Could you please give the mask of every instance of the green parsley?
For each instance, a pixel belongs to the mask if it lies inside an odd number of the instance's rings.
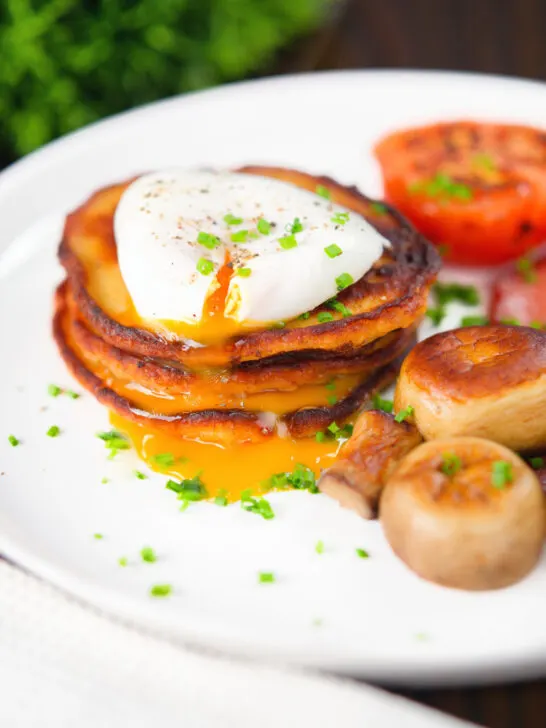
[[[408,186],[408,190],[412,193],[420,193],[432,198],[449,199],[456,199],[462,201],[468,201],[472,199],[473,195],[472,189],[468,186],[457,182],[448,175],[438,172],[431,180],[424,180],[413,183]]]
[[[317,320],[320,324],[321,323],[329,322],[335,319],[332,313],[326,311],[322,311],[317,314]]]
[[[395,415],[395,420],[397,423],[401,423],[414,414],[414,407],[410,405],[403,410],[402,410]]]
[[[545,461],[543,457],[532,457],[534,458],[530,458],[529,462],[532,468],[535,469],[540,469],[544,467]]]
[[[128,561],[127,557],[120,557],[118,560],[118,562],[119,566],[124,567],[125,567],[128,565]]]
[[[336,213],[332,216],[331,221],[335,223],[335,224],[344,225],[348,222],[350,218],[349,213],[343,212],[339,212],[341,213]]]
[[[153,549],[148,546],[146,546],[141,549],[140,554],[143,561],[147,563],[154,563],[157,561],[157,557]]]
[[[369,205],[370,211],[371,211],[377,215],[385,215],[387,212],[387,208],[383,204],[375,202],[374,202]]]
[[[379,394],[375,394],[372,400],[373,404],[373,408],[377,410],[383,411],[389,414],[393,412],[393,402],[394,401],[382,398]]]
[[[136,470],[134,472],[135,477],[140,480],[143,480],[148,478],[148,476],[140,471]]]
[[[325,253],[329,256],[327,257],[333,258],[337,257],[343,253],[342,249],[336,244],[334,243],[324,248]]]
[[[278,241],[282,249],[286,250],[294,248],[298,245],[297,241],[294,235],[289,235],[279,239]]]
[[[317,431],[315,435],[315,440],[318,442],[325,442],[327,439],[326,434],[322,431]]]
[[[207,249],[211,250],[217,247],[221,244],[219,239],[217,236],[204,232],[199,232],[197,238],[197,242],[202,245]]]
[[[260,218],[257,223],[257,228],[259,232],[263,235],[267,235],[270,234],[271,230],[271,226],[270,222],[269,222],[263,218]]]
[[[259,583],[273,583],[276,581],[275,576],[272,572],[260,572],[258,576]]]
[[[507,485],[513,482],[513,473],[512,464],[509,462],[500,460],[498,461],[494,461],[492,466],[491,481],[492,484],[495,488],[502,489]]]
[[[47,430],[46,435],[53,438],[58,436],[60,433],[60,429],[57,425],[53,425]]]
[[[353,284],[354,280],[350,274],[346,273],[341,273],[335,280],[338,291],[343,290]]]
[[[113,431],[98,433],[97,437],[104,441],[106,449],[109,450],[109,459],[113,459],[119,451],[130,449],[130,444],[125,436],[118,431],[112,430]]]
[[[316,194],[328,200],[332,199],[331,198],[331,194],[330,190],[326,187],[322,185],[317,185],[316,190]]]
[[[246,267],[238,268],[236,272],[238,276],[243,277],[249,277],[251,274],[251,269]]]
[[[237,243],[247,242],[247,241],[249,237],[249,231],[247,230],[241,230],[231,234],[231,241]]]
[[[63,390],[59,386],[54,384],[50,384],[48,387],[48,394],[53,397],[57,397],[61,394]]]
[[[198,261],[196,267],[197,271],[203,275],[207,276],[211,274],[214,269],[214,265],[212,261],[202,257]]]
[[[159,584],[151,587],[149,594],[154,597],[161,597],[159,598],[167,597],[172,594],[173,589],[170,584]]]
[[[205,486],[198,475],[190,479],[184,479],[179,482],[169,479],[166,484],[166,488],[176,493],[178,500],[182,501],[181,510],[185,510],[191,503],[200,501],[209,496]]]
[[[237,217],[230,213],[228,213],[223,218],[224,222],[228,225],[238,225],[242,223],[243,219],[239,217]]]
[[[324,542],[321,540],[320,540],[316,543],[315,547],[315,550],[317,554],[323,554],[324,552]]]
[[[104,538],[103,534],[99,533],[95,533],[94,535],[93,533],[93,538],[97,540],[102,540]]]
[[[369,553],[365,550],[361,548],[356,548],[355,550],[356,554],[359,558],[366,559],[370,557]]]
[[[298,217],[295,217],[292,223],[287,224],[285,228],[288,233],[295,234],[304,230],[303,225]]]
[[[479,305],[480,301],[480,297],[477,289],[475,286],[456,283],[457,282],[445,283],[438,282],[433,285],[433,291],[440,306],[444,306],[455,301],[463,303],[467,305]]]
[[[152,462],[163,468],[171,467],[175,462],[175,458],[173,454],[169,452],[164,453],[160,453],[152,456],[151,458]]]
[[[11,433],[8,437],[8,440],[10,444],[14,447],[18,446],[20,444],[20,440],[12,434]]]
[[[456,473],[460,471],[462,467],[462,462],[461,458],[452,452],[447,452],[442,454],[442,463],[440,467],[440,471],[444,474],[449,477],[453,477]]]
[[[426,316],[430,319],[432,323],[436,326],[440,325],[444,319],[446,315],[446,310],[442,307],[438,307],[434,308],[429,308],[426,312]]]
[[[250,495],[250,491],[246,490],[241,495],[241,508],[246,511],[260,515],[266,520],[269,520],[275,517],[274,512],[269,502],[263,498],[255,498]]]
[[[536,271],[534,267],[533,261],[525,257],[521,257],[516,263],[516,268],[518,272],[523,279],[527,283],[532,283],[536,282],[537,278]]]
[[[473,316],[466,316],[462,317],[461,322],[461,327],[480,326],[484,326],[488,325],[489,321],[486,316],[480,315],[475,315]]]

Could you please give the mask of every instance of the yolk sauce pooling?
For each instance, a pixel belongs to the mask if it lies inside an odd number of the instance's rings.
[[[239,500],[243,492],[249,490],[255,496],[270,490],[270,479],[273,474],[293,471],[298,463],[310,468],[317,477],[321,470],[330,466],[337,454],[341,443],[331,438],[319,443],[313,439],[295,440],[273,436],[266,442],[254,444],[245,443],[227,448],[211,444],[187,440],[157,432],[112,413],[110,419],[112,426],[127,436],[140,457],[153,470],[176,480],[189,479],[199,474],[210,498],[223,494],[229,502]],[[155,457],[166,454],[172,455],[173,464],[164,468]]]

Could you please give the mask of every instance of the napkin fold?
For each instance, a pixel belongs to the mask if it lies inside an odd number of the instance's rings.
[[[213,656],[173,644],[107,617],[93,608],[84,606],[60,591],[4,561],[0,561],[0,727],[11,728],[172,728],[293,728],[327,728],[461,728],[467,724],[374,688],[349,680],[291,668],[282,668],[234,658]]]

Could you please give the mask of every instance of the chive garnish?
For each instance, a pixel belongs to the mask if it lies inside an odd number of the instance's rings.
[[[414,407],[410,405],[408,407],[402,410],[396,414],[395,419],[396,423],[401,423],[414,414]]]
[[[350,217],[348,212],[340,212],[336,213],[335,213],[330,220],[336,224],[344,225],[348,222]]]
[[[149,563],[155,563],[158,559],[152,547],[146,546],[141,549],[140,555],[143,561]]]
[[[456,473],[460,471],[462,467],[462,461],[460,457],[454,453],[450,452],[447,452],[442,454],[442,463],[440,467],[440,471],[444,474],[449,477],[453,477]]]
[[[142,472],[141,471],[135,470],[134,473],[135,477],[140,480],[148,479],[147,478],[148,476]]]
[[[241,277],[248,277],[251,275],[251,271],[252,272],[250,268],[243,267],[238,269],[237,270],[237,275]]]
[[[359,558],[366,559],[370,557],[369,553],[364,549],[360,548],[356,548],[355,550],[356,554]]]
[[[217,236],[204,232],[199,232],[197,238],[197,242],[202,245],[206,248],[211,250],[217,247],[221,244],[219,239]]]
[[[231,225],[238,225],[242,223],[243,219],[239,217],[237,217],[230,213],[227,213],[224,217],[223,219],[226,224]]]
[[[320,324],[321,323],[329,322],[335,319],[332,313],[324,311],[317,313],[317,320]]]
[[[62,390],[60,386],[54,384],[50,384],[48,387],[48,395],[55,397],[59,396],[62,392]]]
[[[8,440],[10,444],[14,447],[18,446],[20,444],[20,440],[12,434],[11,433],[8,437]]]
[[[330,190],[326,187],[322,185],[317,185],[316,190],[316,194],[328,200],[332,199],[331,198],[331,194]]]
[[[248,240],[249,236],[249,231],[247,230],[241,230],[231,234],[231,241],[236,243],[240,243],[245,242]]]
[[[46,435],[53,438],[58,436],[60,433],[60,429],[57,425],[53,425],[47,430]]]
[[[214,269],[214,265],[211,261],[203,257],[198,260],[196,268],[198,272],[205,276],[210,275]]]
[[[335,280],[336,284],[339,291],[343,290],[353,284],[354,280],[350,274],[346,273],[341,273]]]
[[[249,491],[244,491],[241,495],[241,508],[246,511],[260,515],[266,520],[274,518],[275,514],[269,502],[263,498],[256,498],[251,496]]]
[[[495,488],[502,489],[508,484],[513,483],[513,473],[512,464],[509,462],[500,460],[498,461],[494,461],[492,466],[491,481],[492,484]]]
[[[259,232],[263,235],[267,235],[270,234],[271,230],[271,225],[268,221],[263,218],[260,218],[257,223],[257,228]]]
[[[298,217],[295,217],[292,223],[287,224],[285,228],[288,233],[295,234],[304,230],[303,225]]]
[[[523,257],[516,262],[516,268],[518,272],[526,283],[532,283],[536,282],[537,278],[536,270],[535,270],[533,262],[529,258]]]
[[[258,576],[259,582],[262,583],[274,583],[275,581],[275,575],[271,572],[260,572]]]
[[[324,542],[321,540],[320,540],[316,543],[315,548],[315,550],[317,554],[323,554],[324,550]]]
[[[389,414],[393,412],[393,402],[394,401],[382,398],[379,394],[375,394],[372,401],[374,409],[383,411]]]
[[[154,597],[168,597],[172,593],[173,589],[170,584],[159,584],[151,587],[150,591],[150,595]]]
[[[171,453],[167,452],[165,453],[160,453],[152,456],[151,459],[153,462],[161,467],[169,467],[173,465],[175,461],[175,456]]]
[[[475,315],[473,316],[466,316],[462,317],[461,322],[461,327],[480,326],[484,326],[488,325],[489,321],[486,316],[480,315]]]
[[[292,249],[298,245],[297,241],[294,235],[288,235],[278,240],[280,246],[285,250]]]
[[[325,253],[329,256],[327,257],[333,258],[337,257],[343,253],[342,249],[336,244],[334,243],[324,248]]]

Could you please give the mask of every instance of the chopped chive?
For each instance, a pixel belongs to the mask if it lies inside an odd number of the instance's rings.
[[[94,535],[93,533],[93,538],[97,540],[102,540],[104,538],[103,534],[99,533],[95,533]]]
[[[414,414],[414,407],[410,405],[408,407],[402,410],[396,414],[395,419],[396,423],[401,423]]]
[[[106,477],[103,477],[101,480],[101,484],[107,484],[109,481],[110,480]]]
[[[140,554],[143,561],[149,563],[155,563],[158,559],[152,547],[146,546],[141,549]]]
[[[75,392],[72,390],[65,390],[65,394],[70,398],[74,400],[79,399],[81,395],[79,393]]]
[[[295,234],[304,230],[303,225],[298,217],[295,217],[292,223],[287,224],[285,228],[288,233]]]
[[[327,428],[328,431],[335,436],[341,429],[337,424],[336,422],[332,422]]]
[[[440,471],[444,474],[449,477],[453,477],[456,473],[460,471],[462,467],[462,462],[461,458],[454,453],[450,452],[447,452],[442,454],[442,463],[440,467]]]
[[[270,222],[269,222],[263,218],[260,218],[257,223],[257,228],[259,232],[263,235],[267,235],[270,234],[271,230],[271,226]]]
[[[284,472],[273,474],[269,480],[270,487],[276,488],[291,487],[298,490],[306,490],[314,494],[318,493],[318,489],[316,485],[316,477],[314,471],[298,462],[292,472]]]
[[[148,478],[148,476],[140,471],[136,470],[134,472],[135,477],[140,480],[143,480]]]
[[[533,283],[536,281],[537,277],[533,262],[529,258],[521,257],[516,263],[516,268],[519,273],[526,283]]]
[[[544,324],[539,321],[532,321],[529,325],[531,328],[540,330],[541,329],[544,327]]]
[[[124,567],[125,567],[128,565],[128,561],[127,557],[120,557],[118,560],[118,562],[119,566]]]
[[[334,243],[324,248],[325,253],[329,256],[327,257],[333,258],[337,257],[343,253],[342,249],[336,244]]]
[[[8,440],[10,444],[14,447],[18,446],[20,444],[20,440],[12,434],[11,433],[8,437]]]
[[[451,302],[456,301],[469,305],[478,305],[480,302],[480,297],[477,288],[471,285],[466,285],[453,282],[449,283],[444,283],[438,282],[433,285],[433,291],[440,306],[444,306]]]
[[[278,241],[281,247],[285,250],[291,249],[298,246],[297,240],[294,235],[289,235],[279,239]]]
[[[473,316],[468,316],[462,317],[461,322],[461,327],[480,326],[484,326],[488,325],[489,321],[486,316],[478,315]]]
[[[219,506],[224,507],[228,505],[228,500],[226,496],[224,495],[217,495],[214,500],[215,505]]]
[[[158,584],[151,587],[150,591],[150,595],[154,597],[168,597],[172,593],[173,589],[170,584]]]
[[[47,430],[46,435],[53,438],[58,436],[60,433],[60,429],[57,425],[53,425]]]
[[[330,305],[332,309],[341,314],[344,318],[352,316],[352,312],[342,303],[334,298],[329,301],[327,305]]]
[[[308,320],[310,317],[310,312],[304,312],[298,316],[298,319],[303,320]]]
[[[166,488],[176,493],[178,500],[182,501],[181,509],[184,510],[193,502],[198,502],[208,497],[208,493],[204,484],[198,475],[190,479],[184,479],[179,482],[169,479],[166,484]]]
[[[324,542],[321,540],[320,540],[316,543],[315,548],[315,550],[317,554],[323,554],[324,550]]]
[[[319,312],[317,316],[317,321],[320,323],[330,322],[330,321],[334,320],[334,318],[333,314],[329,312],[323,311],[324,312]]]
[[[242,223],[243,219],[239,217],[237,217],[230,213],[227,213],[224,217],[223,219],[226,224],[231,225],[238,225]]]
[[[203,257],[198,260],[196,268],[198,272],[205,276],[210,275],[214,269],[214,265],[211,261]]]
[[[522,324],[521,323],[518,319],[514,318],[503,318],[499,320],[501,324],[509,326],[519,326]]]
[[[328,200],[332,199],[331,198],[331,194],[330,190],[326,187],[322,185],[317,185],[316,190],[316,194]]]
[[[481,153],[474,155],[472,161],[475,167],[480,168],[487,171],[495,171],[496,167],[495,162],[491,155],[484,153]]]
[[[260,584],[261,583],[274,583],[276,579],[274,574],[270,572],[260,572],[258,576]]]
[[[336,284],[339,291],[343,290],[353,284],[354,280],[350,274],[346,273],[341,273],[335,280]]]
[[[110,450],[109,459],[113,459],[119,451],[130,449],[130,444],[125,436],[113,429],[112,431],[99,433],[97,435],[98,438],[104,441],[106,449]]]
[[[430,308],[425,312],[427,317],[431,320],[432,323],[437,326],[441,324],[444,319],[446,315],[446,310],[442,307],[438,307],[434,308]]]
[[[384,215],[387,213],[387,209],[383,204],[375,202],[374,202],[369,205],[371,211],[378,215]]]
[[[315,438],[317,442],[325,442],[327,438],[326,439],[326,434],[322,431],[317,431],[315,435]]]
[[[249,236],[249,231],[247,230],[241,230],[231,234],[231,241],[236,243],[240,243],[245,242],[248,240]]]
[[[350,218],[349,213],[345,212],[340,212],[334,214],[331,219],[331,222],[333,222],[336,224],[344,225],[348,222]]]
[[[283,321],[276,321],[278,322],[273,322],[270,327],[272,329],[282,329],[286,327],[286,323]]]
[[[251,275],[251,271],[252,272],[250,268],[242,267],[244,268],[238,268],[236,272],[238,276],[243,277],[248,277]]]
[[[540,469],[544,467],[545,461],[543,457],[532,457],[534,458],[530,458],[529,462],[532,468],[535,469]]]
[[[59,386],[54,384],[50,384],[47,391],[50,396],[55,397],[59,396],[62,392],[63,390]]]
[[[454,181],[449,175],[439,172],[431,179],[414,182],[407,186],[410,193],[421,193],[434,198],[447,199],[451,198],[466,201],[473,199],[473,190],[468,186]]]
[[[326,389],[331,390],[335,390],[336,386],[336,382],[335,379],[333,379],[324,385]]]
[[[327,397],[327,403],[331,406],[335,405],[338,401],[338,399],[336,396],[332,395]]]
[[[197,242],[207,248],[211,250],[217,247],[221,244],[219,239],[217,236],[204,232],[199,232],[197,238]]]
[[[246,511],[260,515],[266,520],[269,520],[275,517],[274,512],[269,502],[263,498],[253,498],[248,491],[244,491],[241,495],[241,508]]]
[[[173,454],[169,452],[161,453],[151,456],[152,463],[153,462],[161,467],[169,467],[173,465],[175,461],[175,458]]]
[[[359,558],[366,559],[370,557],[369,553],[365,550],[361,548],[356,548],[355,550],[356,554]]]
[[[494,461],[492,466],[491,483],[495,488],[502,489],[508,484],[513,483],[513,473],[512,464],[509,462],[500,460],[498,461]]]
[[[393,402],[394,401],[382,398],[379,394],[375,394],[372,401],[374,409],[383,411],[389,414],[393,412]]]

